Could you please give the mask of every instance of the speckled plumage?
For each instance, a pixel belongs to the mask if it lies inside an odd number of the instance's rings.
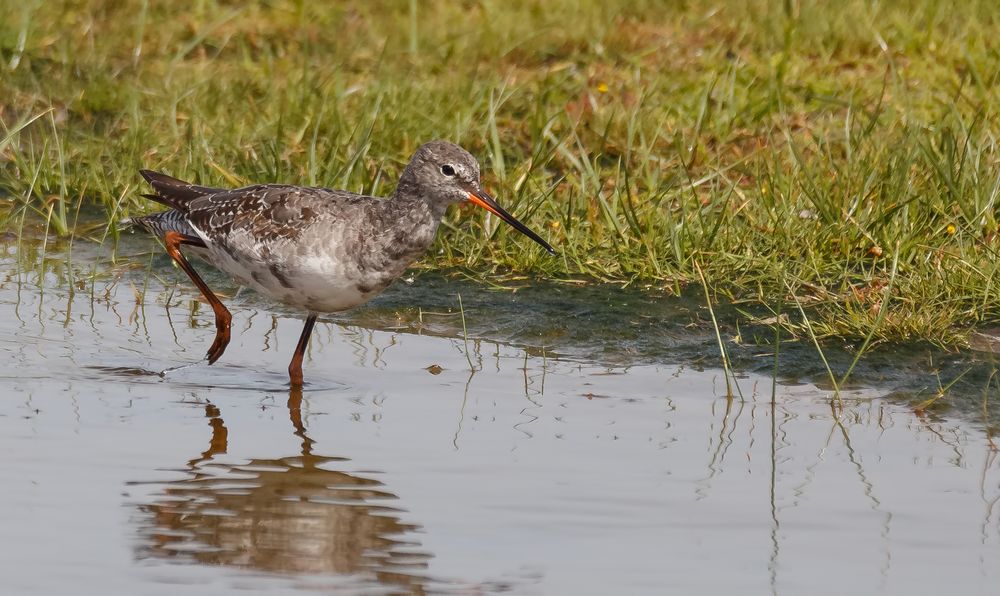
[[[203,196],[190,201],[182,218],[178,218],[176,209],[151,217],[150,228],[166,219],[175,225],[171,228],[186,234],[192,233],[203,240],[207,248],[194,250],[206,260],[241,283],[277,301],[312,312],[334,312],[358,306],[380,292],[421,254],[433,240],[440,218],[424,201],[409,199],[384,200],[335,190],[278,185],[259,185]]]
[[[260,293],[282,303],[308,311],[313,321],[316,313],[336,312],[360,305],[381,292],[430,246],[448,205],[468,199],[492,211],[551,251],[545,242],[502,209],[480,187],[480,168],[474,157],[460,147],[442,140],[421,145],[407,166],[391,199],[382,199],[338,190],[265,183],[232,190],[194,185],[160,173],[141,171],[156,193],[146,196],[172,208],[168,211],[133,219],[135,224],[164,239],[174,241],[173,251],[183,244],[217,268]],[[172,255],[200,287],[204,284],[177,253]],[[228,319],[223,340],[214,357],[210,351],[210,363],[219,357],[228,342]],[[220,312],[228,318],[228,312],[216,299],[217,328]],[[307,341],[311,322],[302,336]]]
[[[158,194],[152,197],[175,208],[134,221],[158,236],[169,229],[201,238],[208,248],[192,251],[247,286],[275,300],[311,312],[333,312],[355,307],[381,292],[430,246],[448,202],[423,191],[419,182],[386,200],[339,190],[272,184],[256,185],[230,190],[195,186],[160,174],[143,172]],[[455,146],[444,147],[448,160],[462,162],[478,178],[478,166],[472,156]]]

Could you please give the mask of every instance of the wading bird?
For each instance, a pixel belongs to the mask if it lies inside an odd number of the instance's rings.
[[[171,208],[166,211],[132,219],[133,223],[161,238],[170,257],[186,272],[215,312],[216,336],[206,356],[210,365],[222,356],[230,340],[231,314],[183,255],[182,246],[241,283],[274,300],[307,312],[305,324],[288,369],[292,387],[303,384],[302,359],[318,314],[342,311],[363,304],[380,293],[430,246],[448,205],[468,200],[493,213],[555,255],[551,246],[508,212],[481,188],[479,163],[463,148],[443,140],[422,144],[405,167],[392,198],[384,199],[339,190],[266,183],[232,190],[200,186],[148,170],[140,171],[156,193],[144,196]]]

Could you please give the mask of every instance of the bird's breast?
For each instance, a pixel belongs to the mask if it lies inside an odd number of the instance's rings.
[[[363,304],[380,293],[426,250],[433,240],[437,221],[416,220],[405,226],[364,225],[360,222],[331,222],[327,225],[311,227],[294,239],[274,238],[264,241],[248,232],[236,230],[221,242],[209,246],[209,260],[219,269],[234,277],[237,281],[278,302],[313,312],[337,312]]]

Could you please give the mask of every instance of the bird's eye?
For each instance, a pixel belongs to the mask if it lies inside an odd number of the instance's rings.
[[[441,173],[447,177],[451,177],[455,176],[456,172],[453,166],[446,164],[441,166]]]

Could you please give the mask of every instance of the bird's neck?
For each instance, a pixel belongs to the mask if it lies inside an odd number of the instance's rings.
[[[439,201],[434,201],[416,184],[408,180],[405,175],[400,181],[390,201],[396,209],[404,211],[414,209],[419,210],[423,207],[432,214],[436,219],[440,220],[447,209],[447,205]]]
[[[408,192],[399,193],[398,189],[391,199],[379,203],[380,211],[375,217],[383,220],[383,226],[394,231],[397,246],[409,246],[415,251],[424,251],[432,242],[438,226],[444,214],[444,209],[437,209],[435,204],[414,193]]]
[[[363,284],[370,291],[381,290],[396,278],[432,244],[442,215],[434,213],[429,204],[411,196],[394,196],[390,199],[376,202],[374,208],[366,211],[367,224],[378,233],[363,236],[361,249],[357,251],[358,269],[365,273]]]

